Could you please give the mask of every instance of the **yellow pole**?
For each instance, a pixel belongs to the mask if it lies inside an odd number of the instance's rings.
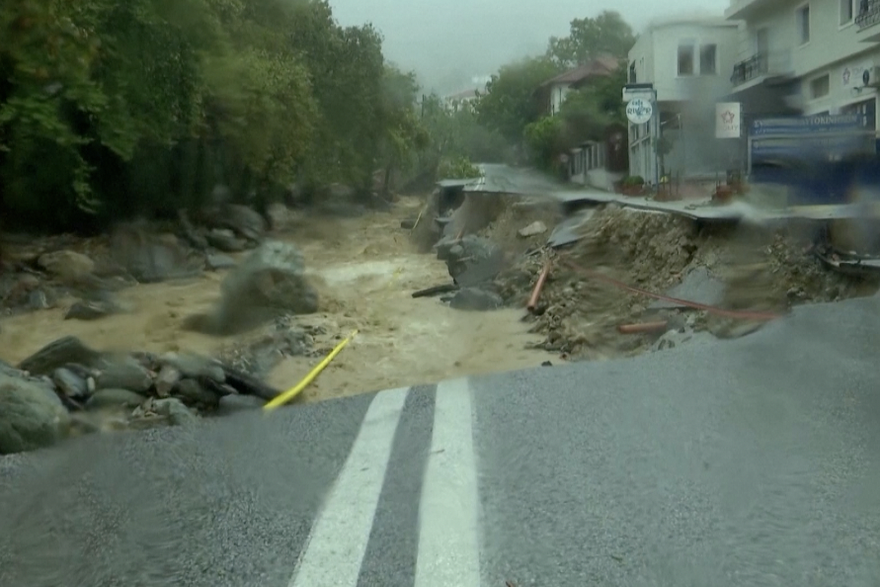
[[[358,332],[357,328],[349,336],[344,339],[319,363],[295,386],[283,393],[278,395],[264,406],[264,410],[268,411],[276,408],[292,400],[310,384],[314,381],[317,377],[353,338]]]
[[[413,226],[410,231],[412,234],[416,228],[418,226],[424,211],[424,209],[419,212],[419,213],[416,220],[413,225]]]

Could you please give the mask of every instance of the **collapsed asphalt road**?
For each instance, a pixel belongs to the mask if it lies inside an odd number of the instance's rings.
[[[876,367],[880,297],[797,308],[792,315],[751,336],[733,341],[694,343],[633,359],[536,369],[353,397],[264,414],[246,414],[196,427],[87,438],[54,449],[0,460],[0,585],[31,586],[346,586],[661,585],[877,585],[880,571],[880,377]]]

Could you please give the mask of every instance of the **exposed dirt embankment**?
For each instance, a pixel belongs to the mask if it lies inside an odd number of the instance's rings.
[[[676,285],[697,268],[705,268],[712,280],[719,282],[722,293],[716,304],[725,309],[784,313],[792,304],[829,301],[876,293],[878,282],[828,271],[810,252],[810,234],[793,228],[775,231],[744,226],[701,226],[688,219],[664,214],[635,211],[613,205],[597,208],[580,228],[581,239],[571,247],[525,258],[503,272],[495,282],[507,302],[514,306],[522,305],[547,260],[552,262],[552,269],[541,296],[532,330],[546,337],[542,347],[588,360],[640,354],[650,347],[665,330],[649,335],[620,334],[619,325],[666,320],[669,329],[691,332],[708,329],[718,336],[737,336],[759,326],[754,321],[709,315],[705,311],[660,309],[652,306],[653,299],[615,286],[590,275],[596,274],[660,295]]]

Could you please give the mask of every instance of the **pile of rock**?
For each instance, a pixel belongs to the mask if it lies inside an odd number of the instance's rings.
[[[505,253],[490,240],[474,235],[469,235],[459,239],[445,239],[436,244],[437,258],[446,262],[449,274],[460,289],[446,299],[454,309],[479,311],[496,309],[501,307],[503,303],[495,288],[493,280],[505,264]]]
[[[65,337],[50,344],[15,367],[0,362],[0,455],[48,446],[66,437],[101,431],[187,424],[197,420],[197,414],[220,414],[259,407],[279,393],[256,379],[216,360],[192,354],[167,354],[159,356],[146,353],[119,355],[100,353],[88,347],[75,337]]]
[[[246,257],[237,268],[226,276],[221,284],[221,298],[212,312],[206,315],[192,317],[188,324],[189,328],[216,335],[229,335],[243,332],[259,324],[284,315],[314,313],[318,308],[318,291],[306,280],[304,259],[299,250],[291,244],[270,240],[264,242]]]
[[[109,236],[93,239],[77,239],[69,236],[41,238],[9,237],[14,240],[7,245],[7,263],[0,275],[0,304],[9,311],[41,310],[56,306],[58,301],[68,296],[81,298],[67,316],[71,319],[93,320],[122,310],[110,293],[138,283],[150,283],[198,276],[201,272],[234,268],[236,259],[224,254],[256,248],[264,239],[268,230],[267,223],[260,214],[245,205],[223,204],[205,208],[193,215],[194,223],[186,212],[181,212],[178,224],[168,226],[140,221],[118,224]]]

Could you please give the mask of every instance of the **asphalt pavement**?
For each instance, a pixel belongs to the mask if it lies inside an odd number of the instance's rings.
[[[738,340],[695,343],[627,360],[573,364],[458,380],[215,420],[194,428],[88,437],[52,449],[0,461],[0,585],[5,587],[202,586],[332,587],[524,586],[875,586],[880,584],[880,372],[877,365],[880,298],[805,307],[749,336]]]

